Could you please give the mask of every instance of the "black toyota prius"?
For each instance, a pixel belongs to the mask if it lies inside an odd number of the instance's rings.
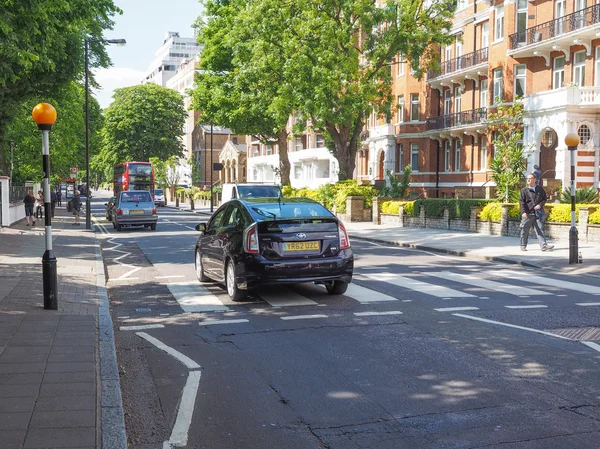
[[[321,204],[306,198],[259,198],[232,200],[222,205],[212,216],[208,222],[199,224],[195,229],[202,233],[197,240],[195,248],[195,264],[196,274],[200,282],[212,280],[224,283],[232,300],[239,301],[245,299],[249,290],[260,285],[311,282],[324,284],[329,294],[341,294],[345,292],[353,274],[353,256],[347,232],[343,224]]]

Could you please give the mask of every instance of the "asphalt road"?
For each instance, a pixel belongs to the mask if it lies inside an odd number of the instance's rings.
[[[157,231],[135,228],[118,233],[103,218],[102,199],[94,199],[93,212],[98,221],[115,329],[128,436],[132,449],[183,447],[219,449],[310,448],[328,449],[391,448],[597,449],[600,445],[600,408],[598,404],[600,341],[600,280],[544,274],[529,269],[355,241],[355,278],[346,295],[330,296],[318,285],[258,289],[245,303],[231,303],[222,285],[198,283],[194,275],[193,250],[200,216],[171,209],[160,209]]]

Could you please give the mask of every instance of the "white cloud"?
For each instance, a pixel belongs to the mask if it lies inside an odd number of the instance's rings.
[[[107,69],[98,69],[95,73],[95,79],[102,88],[94,91],[94,94],[100,105],[103,109],[109,106],[112,101],[112,96],[115,89],[140,84],[146,73],[142,71],[126,68],[112,67]]]

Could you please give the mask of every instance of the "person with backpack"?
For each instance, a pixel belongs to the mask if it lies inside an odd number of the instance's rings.
[[[32,190],[28,190],[23,200],[24,205],[25,209],[26,222],[26,226],[35,226],[35,222],[34,211],[33,211],[36,200],[32,194]]]

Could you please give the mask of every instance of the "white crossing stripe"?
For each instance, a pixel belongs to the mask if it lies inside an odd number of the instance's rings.
[[[600,294],[600,287],[572,282],[546,277],[533,275],[529,273],[525,273],[509,270],[501,270],[497,271],[488,271],[489,274],[519,280],[524,282],[549,286],[558,287],[563,289],[576,291],[593,294]]]
[[[576,305],[581,306],[600,306],[600,303],[596,302],[592,302],[590,303],[576,303]]]
[[[356,316],[375,316],[394,315],[398,315],[403,313],[400,311],[387,311],[385,312],[357,312],[353,314]]]
[[[366,277],[367,279],[379,281],[388,283],[413,290],[429,295],[441,298],[452,298],[475,297],[474,295],[445,287],[416,280],[411,278],[405,277],[392,273],[380,273],[376,274],[361,275],[360,278]]]
[[[246,319],[231,319],[229,320],[208,320],[200,321],[198,324],[202,326],[220,324],[232,324],[243,323],[247,323],[250,321]]]
[[[149,329],[153,329],[164,328],[164,325],[160,324],[151,324],[147,325],[143,325],[125,326],[121,326],[119,329],[122,331],[137,331]]]
[[[229,311],[230,309],[224,305],[220,299],[197,282],[190,282],[186,283],[169,283],[167,286],[183,310],[190,313],[195,312],[220,311]]]
[[[349,283],[347,290],[343,295],[344,296],[349,297],[357,301],[362,304],[377,302],[398,301],[398,299],[388,295],[361,286],[353,283]],[[325,288],[325,286],[321,284],[317,284],[321,287]]]
[[[306,305],[317,305],[317,303],[285,287],[279,287],[275,286],[268,289],[268,291],[259,291],[258,294],[264,301],[275,307],[305,306]]]
[[[462,311],[479,310],[479,308],[475,307],[452,307],[448,308],[438,308],[434,309],[435,311],[442,312],[447,312]]]
[[[499,325],[517,329],[522,330],[533,332],[549,336],[555,337],[560,339],[571,340],[570,338],[537,329],[520,326],[510,324],[478,317],[456,313],[452,315],[455,316],[486,323]]]
[[[297,316],[293,316],[281,317],[282,320],[294,320],[307,319],[322,318],[326,318],[329,316],[325,315],[301,315]]]
[[[550,295],[552,294],[543,291],[497,282],[484,279],[472,275],[468,275],[446,271],[440,272],[426,272],[427,275],[443,279],[466,284],[487,289],[501,292],[517,296],[522,296],[526,295],[530,296],[541,295]]]
[[[504,306],[505,308],[514,309],[529,309],[542,308],[546,308],[549,306],[545,305],[510,305],[508,306]]]

